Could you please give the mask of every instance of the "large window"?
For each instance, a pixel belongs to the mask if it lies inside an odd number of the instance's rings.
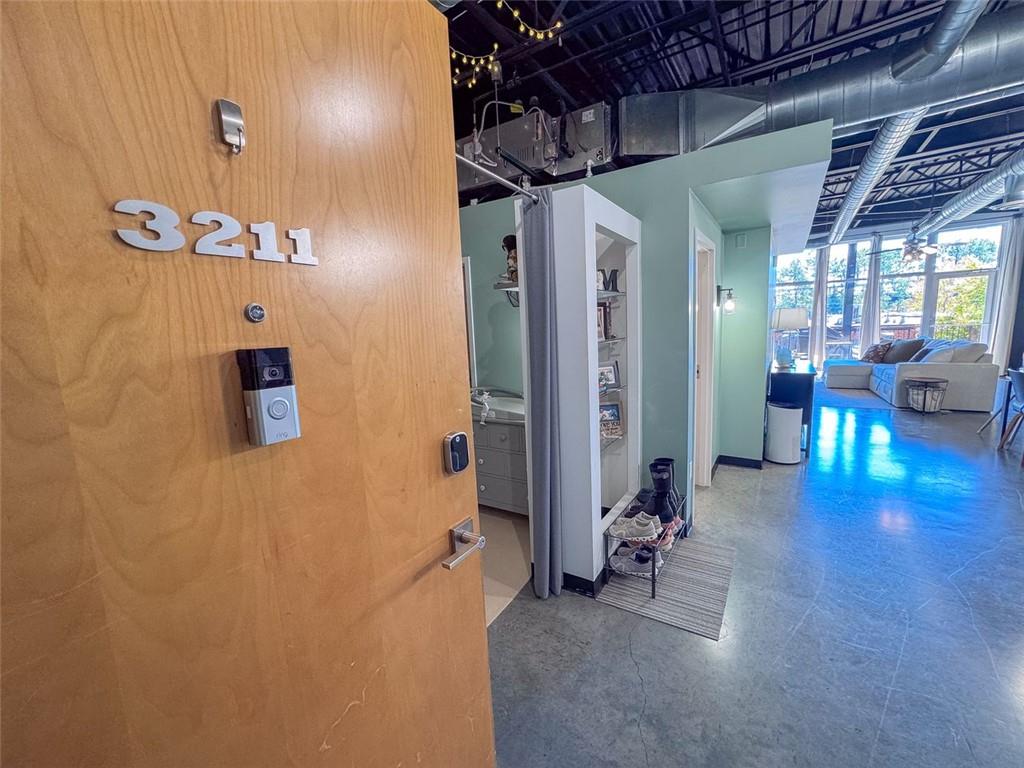
[[[860,345],[861,319],[870,248],[870,241],[833,245],[829,253],[826,310],[826,330],[825,353],[827,358],[852,358]]]
[[[988,342],[1002,225],[991,226],[954,229],[940,232],[935,240],[938,253],[916,257],[905,257],[902,238],[882,242],[879,288],[881,339],[910,339],[920,336]],[[826,358],[849,358],[861,354],[861,319],[870,253],[870,240],[830,247],[826,291]],[[812,309],[816,258],[813,249],[778,257],[776,271],[775,308],[805,308],[809,316]],[[788,346],[797,354],[808,353],[808,331],[774,331],[774,346]]]
[[[990,321],[1002,226],[953,230],[938,233],[939,252],[934,256],[935,274],[933,333],[934,338],[967,339],[988,343],[990,335]]]
[[[904,257],[903,240],[883,240],[880,258],[880,335],[882,340],[896,340],[917,338],[922,335],[922,325],[924,313],[925,281],[925,266],[922,260]]]
[[[810,318],[812,303],[816,256],[813,249],[798,253],[778,256],[776,266],[776,284],[774,302],[775,309],[803,309]],[[806,355],[808,348],[808,328],[796,330],[773,330],[773,349],[784,347],[790,349],[796,355]]]

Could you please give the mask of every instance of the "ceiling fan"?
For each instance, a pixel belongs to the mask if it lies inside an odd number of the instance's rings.
[[[918,235],[915,227],[904,243],[903,254],[904,259],[909,260],[921,260],[928,256],[938,253],[938,246],[933,244],[926,243],[922,243]]]

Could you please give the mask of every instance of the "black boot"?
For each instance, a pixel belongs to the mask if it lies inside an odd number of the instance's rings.
[[[655,465],[666,467],[669,473],[671,489],[670,494],[670,501],[673,509],[676,515],[681,514],[681,498],[675,480],[674,467],[675,459],[667,457],[657,457],[651,463],[650,468],[653,475]]]
[[[657,516],[664,527],[671,525],[675,517],[675,509],[671,502],[671,470],[664,464],[652,463],[649,468],[654,486],[654,494],[648,505],[650,507],[648,514]]]

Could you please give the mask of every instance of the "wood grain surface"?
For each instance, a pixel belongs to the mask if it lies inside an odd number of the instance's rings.
[[[10,2],[2,3],[2,761],[13,768],[80,766],[281,768],[287,766],[492,766],[493,736],[479,557],[452,573],[441,570],[449,526],[476,512],[473,475],[443,476],[439,449],[445,432],[470,429],[446,23],[424,0],[401,2],[302,3]],[[290,346],[303,429],[302,439],[260,449],[247,445],[235,348]],[[224,211],[244,223],[274,221],[285,253],[287,228],[310,227],[320,267],[195,255],[191,246],[210,229],[187,222],[199,210]],[[124,197],[158,201],[179,213],[188,245],[167,254],[129,248],[112,230],[136,224],[111,206]],[[249,146],[235,158],[215,136],[210,105],[222,96],[242,105]],[[244,321],[241,309],[252,300],[264,304],[269,318],[259,326]]]

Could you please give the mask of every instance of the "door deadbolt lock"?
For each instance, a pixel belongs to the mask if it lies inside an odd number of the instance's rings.
[[[443,443],[443,454],[445,471],[449,474],[456,474],[465,470],[469,465],[469,442],[466,432],[452,432],[445,436]]]

